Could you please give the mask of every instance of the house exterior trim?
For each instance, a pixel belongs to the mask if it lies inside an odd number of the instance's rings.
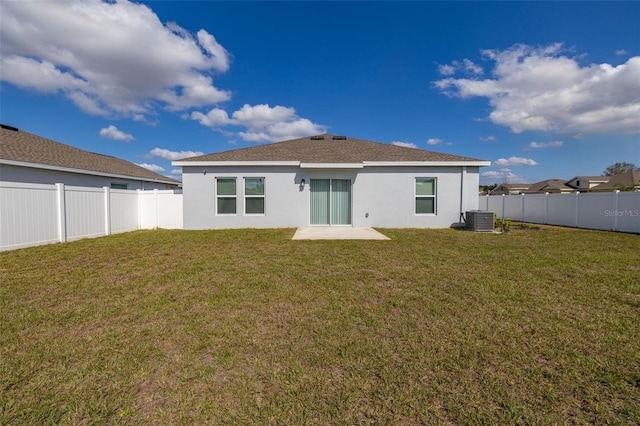
[[[321,168],[342,169],[360,169],[366,167],[436,167],[442,166],[446,167],[455,166],[469,166],[476,167],[491,166],[491,161],[364,161],[360,163],[308,163],[297,161],[179,161],[172,161],[172,166],[185,167],[225,167],[248,166],[284,166],[299,167],[302,169],[317,169]]]
[[[72,173],[114,178],[149,182],[162,183],[177,186],[176,181],[168,180],[153,179],[137,176],[114,174],[105,172],[101,172],[83,169],[79,169],[36,163],[32,163],[12,160],[4,159],[0,159],[0,164],[31,168],[49,170]]]
[[[482,161],[477,161],[363,161],[363,167],[414,167],[416,166],[421,167],[446,166],[444,167],[457,166],[455,167],[464,166],[472,166],[479,167],[492,165],[490,161]]]
[[[188,167],[224,167],[233,166],[231,167],[240,166],[290,166],[297,167],[301,165],[300,161],[181,161],[180,160],[171,162],[173,166]]]
[[[360,169],[365,166],[361,163],[300,163],[300,168],[303,169]]]

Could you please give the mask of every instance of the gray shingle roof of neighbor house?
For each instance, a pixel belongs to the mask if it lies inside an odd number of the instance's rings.
[[[606,181],[610,178],[608,176],[604,176],[598,175],[600,176],[576,176],[566,182],[569,182],[575,180],[593,180],[602,181]]]
[[[600,184],[590,189],[593,191],[612,191],[617,189],[639,187],[640,185],[640,171],[630,171],[625,173],[609,176],[609,181],[605,183]]]
[[[174,162],[173,165],[189,166],[189,162],[229,162],[278,161],[297,161],[303,163],[335,163],[392,162],[479,162],[484,163],[476,165],[489,165],[490,163],[478,159],[398,146],[348,137],[323,134],[251,147],[192,157]]]
[[[118,175],[142,180],[159,182],[178,185],[180,181],[164,176],[122,159],[86,151],[20,130],[10,126],[0,125],[0,162],[8,163],[6,160],[19,163],[25,163],[37,167],[42,165],[74,170],[78,172],[87,171],[93,174]]]
[[[549,179],[531,184],[526,192],[536,192],[552,190],[565,191],[574,191],[575,189],[570,187],[566,185],[564,180],[560,179]]]

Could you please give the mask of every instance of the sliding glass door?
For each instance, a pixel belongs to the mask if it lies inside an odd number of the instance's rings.
[[[310,221],[311,225],[351,225],[351,181],[347,179],[311,179],[310,185],[311,197],[311,216]]]

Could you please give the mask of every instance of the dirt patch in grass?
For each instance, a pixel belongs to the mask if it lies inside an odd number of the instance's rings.
[[[0,424],[106,423],[281,424],[586,424],[640,424],[640,323],[639,236],[633,235],[540,226],[537,230],[513,229],[507,234],[480,234],[447,230],[383,230],[392,241],[290,241],[293,230],[145,231],[0,253]]]

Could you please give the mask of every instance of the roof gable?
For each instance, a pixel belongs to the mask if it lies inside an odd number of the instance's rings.
[[[399,146],[347,137],[342,137],[329,134],[308,137],[210,154],[180,160],[180,165],[190,162],[242,162],[265,161],[295,161],[303,163],[336,163],[391,162],[454,162],[483,161],[477,159]]]
[[[0,129],[0,159],[33,164],[35,168],[37,164],[102,174],[118,175],[150,181],[158,181],[179,184],[177,180],[169,178],[122,159],[86,151],[4,125]]]

